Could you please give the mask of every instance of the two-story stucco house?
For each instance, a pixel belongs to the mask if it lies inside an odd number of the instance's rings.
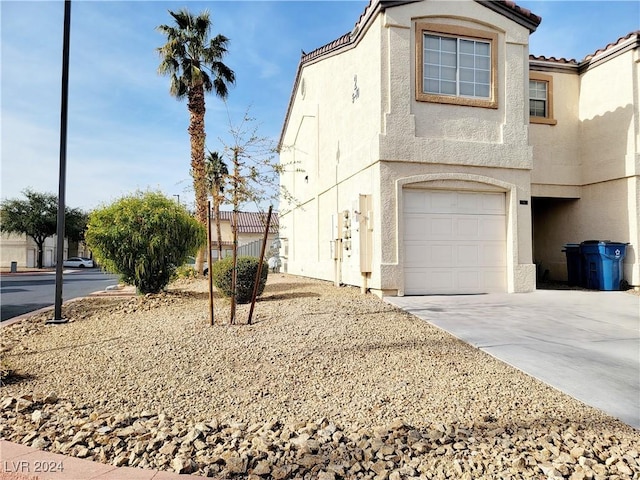
[[[623,274],[630,284],[640,285],[639,249],[640,159],[638,153],[639,51],[637,32],[580,62],[530,57],[527,41],[542,19],[509,1],[460,1],[456,2],[371,0],[352,32],[301,57],[280,141],[280,162],[295,165],[304,173],[284,173],[280,179],[300,204],[294,205],[281,198],[280,211],[283,269],[288,272],[362,287],[380,295],[395,295],[533,291],[536,286],[536,264],[542,264],[555,279],[566,278],[563,244],[590,239],[609,239],[629,243]]]

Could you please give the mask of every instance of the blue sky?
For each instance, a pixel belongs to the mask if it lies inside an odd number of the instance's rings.
[[[192,206],[193,198],[189,168],[188,116],[186,102],[176,100],[168,94],[169,79],[157,75],[158,57],[155,49],[165,41],[154,27],[172,22],[167,10],[188,7],[194,14],[209,8],[215,32],[231,38],[225,63],[235,71],[237,80],[225,104],[214,96],[207,97],[207,148],[222,151],[221,137],[226,137],[230,118],[236,124],[248,108],[260,127],[260,134],[278,140],[302,49],[308,53],[351,30],[368,1],[169,1],[72,1],[66,204],[88,210],[140,189],[162,190],[167,196],[180,195],[181,202]],[[1,198],[17,198],[25,188],[58,194],[61,56],[63,23],[63,1],[0,1],[1,43]],[[529,0],[516,2],[544,18],[531,40],[531,54],[580,59],[640,27],[640,3],[633,1],[543,1]]]

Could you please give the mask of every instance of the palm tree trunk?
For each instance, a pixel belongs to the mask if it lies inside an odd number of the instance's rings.
[[[206,138],[205,125],[205,107],[204,86],[201,84],[195,86],[188,91],[188,108],[190,115],[190,121],[188,129],[191,145],[191,167],[193,179],[195,196],[196,218],[202,225],[206,226],[207,218],[207,193],[205,159],[205,142]],[[203,264],[205,251],[200,249],[196,258],[196,263],[195,267],[200,275],[203,273]]]

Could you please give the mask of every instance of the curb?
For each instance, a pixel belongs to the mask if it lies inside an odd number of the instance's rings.
[[[133,467],[117,467],[110,464],[106,464],[36,449],[35,448],[1,439],[0,444],[0,458],[2,462],[0,469],[0,480],[54,480],[58,479],[75,480],[83,479],[102,480],[175,480],[203,478],[199,476],[156,470],[150,470]]]
[[[86,296],[74,298],[63,302],[63,305],[92,297],[124,297],[135,296],[135,287],[125,286],[125,287],[112,291],[101,290],[99,291],[93,292]],[[33,311],[22,314],[4,321],[0,323],[0,329],[14,324],[38,314],[47,312],[54,309],[54,305],[50,305]]]

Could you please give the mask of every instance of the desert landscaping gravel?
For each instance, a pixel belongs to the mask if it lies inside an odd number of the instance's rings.
[[[215,326],[209,326],[206,280],[179,281],[163,294],[132,297],[93,297],[64,305],[63,313],[68,325],[44,326],[49,314],[39,314],[2,329],[2,357],[17,374],[0,391],[0,438],[46,450],[117,465],[192,473],[216,478],[403,479],[640,479],[640,432],[481,352],[423,321],[354,288],[282,274],[271,274],[264,293],[255,308],[253,325],[245,325],[248,305],[238,306],[238,325],[228,325],[229,301],[215,298]]]

